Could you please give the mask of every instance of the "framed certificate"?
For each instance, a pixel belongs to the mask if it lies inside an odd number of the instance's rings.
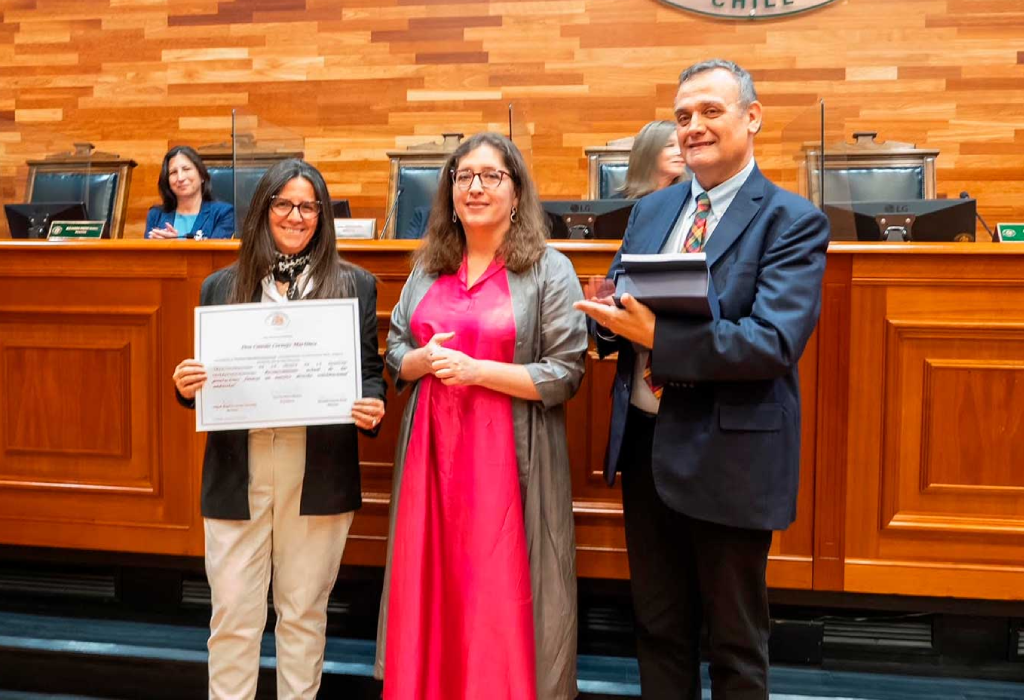
[[[207,431],[351,423],[352,402],[361,397],[360,319],[357,299],[299,301],[277,304],[239,304],[196,307],[195,312],[195,357],[206,366],[207,381],[196,397],[196,430]]]

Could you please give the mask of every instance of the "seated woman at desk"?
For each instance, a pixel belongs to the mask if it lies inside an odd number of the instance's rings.
[[[616,193],[616,198],[636,199],[680,181],[685,171],[685,165],[677,135],[675,123],[669,121],[652,121],[642,127],[635,138],[628,161],[628,167],[625,181]]]
[[[168,151],[164,158],[158,184],[163,203],[150,209],[147,216],[145,237],[156,239],[193,238],[199,239],[214,238],[232,238],[234,231],[234,210],[231,204],[213,201],[212,187],[209,173],[198,153],[189,146],[175,146]]]

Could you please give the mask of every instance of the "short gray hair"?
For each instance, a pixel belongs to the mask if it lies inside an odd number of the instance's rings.
[[[758,99],[752,78],[748,72],[737,64],[729,60],[715,58],[696,63],[683,70],[679,77],[679,86],[700,74],[713,70],[722,69],[731,73],[738,85],[741,101],[744,108]]]

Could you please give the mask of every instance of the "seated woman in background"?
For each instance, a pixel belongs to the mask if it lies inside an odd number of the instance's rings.
[[[232,700],[255,697],[260,666],[260,646],[267,617],[267,593],[272,579],[276,627],[277,698],[315,700],[320,683],[324,655],[328,597],[334,585],[354,512],[361,504],[360,474],[357,431],[375,437],[385,410],[384,364],[378,350],[376,281],[372,274],[338,257],[328,189],[319,171],[304,161],[286,159],[271,166],[259,181],[245,219],[238,261],[206,278],[201,289],[200,305],[251,303],[286,306],[302,299],[357,298],[361,322],[362,398],[353,401],[353,424],[341,424],[208,432],[202,474],[201,509],[204,520],[206,569],[211,591],[212,616],[209,643],[209,699]],[[197,392],[208,377],[203,363],[187,358],[172,373],[179,402],[194,408]]]
[[[631,148],[625,182],[616,194],[621,198],[636,199],[657,190],[667,187],[680,181],[685,170],[685,165],[677,135],[675,123],[668,121],[652,121],[645,125],[638,133]]]
[[[378,635],[376,675],[384,678],[384,700],[569,700],[576,696],[576,587],[573,512],[564,405],[580,386],[587,343],[585,324],[571,304],[582,297],[579,280],[569,259],[546,244],[545,215],[520,151],[499,133],[480,133],[463,142],[445,164],[424,239],[391,320],[386,363],[398,389],[413,387],[400,430],[394,469],[389,548]]]
[[[158,184],[163,203],[151,208],[147,216],[145,237],[157,239],[190,238],[232,238],[234,231],[234,210],[231,204],[213,201],[212,187],[209,173],[198,153],[189,146],[177,146],[170,149],[164,157]]]

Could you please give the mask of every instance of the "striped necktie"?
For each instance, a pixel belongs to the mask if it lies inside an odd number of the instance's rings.
[[[701,251],[706,238],[707,222],[711,207],[710,199],[707,192],[701,192],[697,197],[696,201],[697,207],[693,223],[686,236],[683,248],[683,252],[692,253]]]
[[[711,209],[709,195],[705,192],[701,192],[696,199],[697,207],[693,223],[685,239],[683,251],[688,253],[701,251],[706,237],[707,219]],[[654,381],[651,368],[651,354],[648,354],[647,361],[643,373],[643,379],[657,399],[660,400],[663,392],[663,385]]]

